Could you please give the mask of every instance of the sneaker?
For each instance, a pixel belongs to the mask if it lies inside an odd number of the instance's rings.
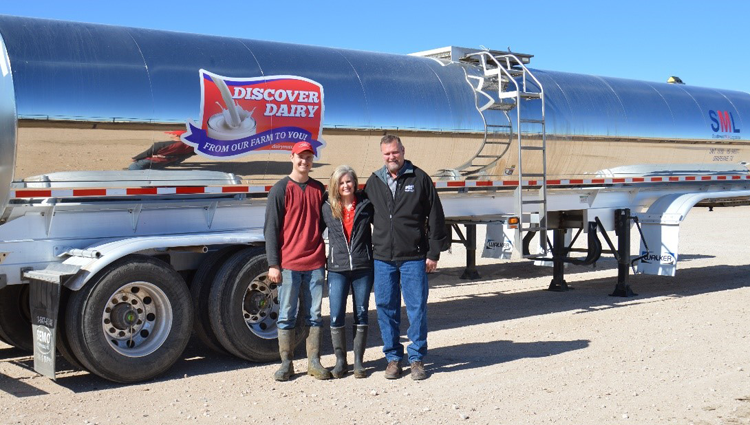
[[[389,361],[385,371],[385,379],[396,379],[400,377],[402,373],[402,369],[401,365],[399,361]]]
[[[423,362],[419,361],[415,361],[410,364],[411,372],[411,376],[412,380],[422,380],[426,379],[427,375],[424,368]]]

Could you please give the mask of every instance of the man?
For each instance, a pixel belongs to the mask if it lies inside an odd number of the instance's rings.
[[[170,141],[156,142],[148,149],[133,157],[133,161],[128,168],[130,170],[163,169],[168,166],[179,164],[195,154],[194,147],[184,144],[179,137],[187,131],[167,131],[166,134],[170,135]]]
[[[301,293],[303,302],[298,312],[305,315],[305,322],[309,329],[306,345],[308,360],[308,374],[318,379],[328,379],[332,376],[320,363],[320,350],[322,318],[321,307],[324,281],[325,251],[321,227],[321,207],[325,187],[316,180],[309,177],[314,157],[312,146],[307,142],[297,142],[291,152],[292,172],[273,186],[269,193],[266,210],[264,231],[269,268],[268,279],[277,284],[280,309],[277,322],[279,349],[282,365],[273,377],[278,381],[288,381],[294,372],[292,361],[294,349],[298,301]]]
[[[427,275],[436,269],[441,249],[448,240],[445,230],[445,220],[439,197],[429,176],[404,158],[405,149],[398,136],[386,135],[381,139],[380,146],[385,166],[373,173],[367,182],[365,190],[374,207],[373,233],[374,269],[375,278],[374,288],[379,324],[384,345],[383,349],[388,363],[385,374],[386,379],[397,379],[402,373],[401,360],[404,354],[404,348],[400,341],[400,308],[402,294],[410,323],[406,334],[412,342],[407,348],[412,380],[426,379],[423,361],[427,348],[427,314],[428,282]]]

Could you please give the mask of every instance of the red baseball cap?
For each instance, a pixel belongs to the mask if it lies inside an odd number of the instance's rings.
[[[299,142],[298,142],[294,145],[292,150],[292,154],[299,154],[305,151],[309,151],[314,154],[314,151],[312,146],[309,142],[301,141]]]
[[[177,130],[175,131],[166,131],[163,133],[167,134],[171,134],[177,136],[179,136],[187,132],[184,130]]]

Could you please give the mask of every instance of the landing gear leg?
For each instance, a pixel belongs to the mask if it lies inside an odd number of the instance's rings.
[[[463,279],[475,280],[481,278],[476,268],[476,241],[477,237],[476,232],[476,224],[465,224],[466,232],[466,237],[461,231],[459,227],[459,223],[456,223],[451,225],[459,238],[458,240],[452,240],[456,243],[459,242],[463,244],[466,250],[466,267],[460,278]]]
[[[630,262],[630,224],[631,218],[629,209],[619,209],[615,211],[615,230],[618,237],[618,281],[614,291],[610,296],[627,297],[636,296],[637,294],[633,292],[629,284]]]
[[[567,255],[566,251],[565,238],[566,229],[553,229],[553,236],[552,258],[553,266],[553,278],[548,289],[549,291],[562,292],[572,289],[567,284],[564,278],[564,260]]]

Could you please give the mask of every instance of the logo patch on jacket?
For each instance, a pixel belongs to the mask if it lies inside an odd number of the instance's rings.
[[[407,192],[414,192],[415,190],[415,188],[413,184],[411,185],[407,185],[404,187],[404,191]]]

